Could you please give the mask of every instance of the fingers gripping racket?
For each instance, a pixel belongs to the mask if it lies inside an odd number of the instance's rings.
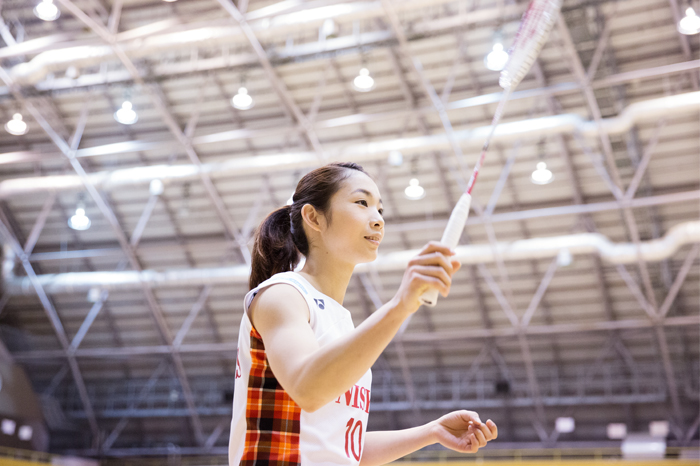
[[[532,0],[524,14],[513,44],[509,52],[509,59],[500,76],[499,84],[505,90],[494,115],[490,130],[466,188],[453,210],[442,237],[441,242],[451,248],[455,248],[459,241],[468,217],[471,201],[471,193],[481,167],[484,161],[491,139],[503,113],[509,95],[525,76],[530,69],[545,43],[560,11],[562,0]],[[438,297],[438,290],[429,290],[422,295],[420,300],[422,304],[432,307],[436,305]]]

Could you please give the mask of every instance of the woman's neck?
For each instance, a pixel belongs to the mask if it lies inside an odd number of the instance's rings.
[[[346,291],[354,269],[354,265],[350,264],[344,264],[328,260],[322,261],[317,261],[312,258],[307,258],[303,268],[299,273],[313,285],[317,290],[333,299],[342,305]]]

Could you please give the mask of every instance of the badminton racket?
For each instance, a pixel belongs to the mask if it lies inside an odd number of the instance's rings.
[[[471,193],[486,156],[491,139],[504,111],[505,105],[511,93],[529,71],[547,40],[559,13],[562,0],[532,0],[523,16],[513,44],[508,53],[509,59],[500,76],[499,83],[504,92],[493,118],[490,131],[483,146],[482,151],[475,165],[465,191],[453,209],[442,237],[441,242],[452,249],[457,246],[468,217],[472,198]],[[436,306],[438,298],[438,291],[433,289],[426,292],[420,297],[421,303],[430,307]]]

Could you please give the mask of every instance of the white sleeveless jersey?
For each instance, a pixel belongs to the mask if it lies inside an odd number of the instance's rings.
[[[259,290],[273,284],[281,283],[293,286],[305,299],[309,307],[310,325],[320,346],[326,345],[354,329],[350,312],[333,299],[319,292],[301,275],[295,272],[283,272],[275,275],[247,293],[244,300],[244,312],[239,333],[238,350],[229,451],[229,466],[244,465],[358,465],[363,451],[370,401],[371,369],[351,388],[332,402],[311,413],[302,410],[289,396],[277,381],[268,364],[263,343],[257,331],[252,327],[248,314],[248,307]]]

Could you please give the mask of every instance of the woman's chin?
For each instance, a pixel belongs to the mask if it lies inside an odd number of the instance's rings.
[[[359,261],[358,260],[358,264],[364,263],[368,263],[372,262],[376,260],[378,256],[378,251],[376,248],[375,250],[364,257]]]

